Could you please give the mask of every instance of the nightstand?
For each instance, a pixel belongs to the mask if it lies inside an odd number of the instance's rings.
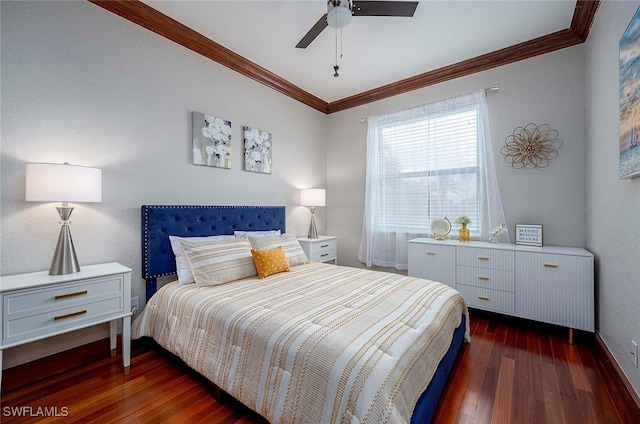
[[[320,236],[317,238],[299,237],[298,239],[309,260],[315,262],[324,262],[333,261],[333,263],[337,265],[337,237],[331,236]]]
[[[110,339],[111,355],[115,356],[116,344],[116,320],[122,320],[122,355],[125,375],[129,373],[130,359],[130,341],[131,313],[130,309],[131,269],[117,263],[107,263],[98,265],[84,266],[78,273],[56,276],[48,275],[48,271],[0,277],[0,294],[2,298],[0,305],[0,315],[2,319],[0,346],[0,386],[2,377],[2,353],[5,349],[110,321]]]

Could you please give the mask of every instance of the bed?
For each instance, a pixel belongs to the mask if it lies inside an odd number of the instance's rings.
[[[237,231],[285,231],[285,208],[278,206],[194,206],[146,205],[141,207],[143,276],[147,283],[147,305],[133,325],[132,337],[150,337],[223,390],[273,423],[429,423],[463,340],[469,341],[467,307],[459,293],[445,285],[402,275],[310,262],[292,266],[290,270],[263,278],[249,277],[210,287],[169,282],[157,291],[157,279],[175,274],[176,266],[168,236],[190,237],[233,234]]]

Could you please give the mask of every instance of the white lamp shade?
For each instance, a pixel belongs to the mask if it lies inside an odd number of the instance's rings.
[[[300,192],[300,205],[305,206],[325,206],[326,193],[325,189],[302,189]]]
[[[66,164],[34,163],[26,163],[25,200],[36,202],[102,202],[102,169]]]

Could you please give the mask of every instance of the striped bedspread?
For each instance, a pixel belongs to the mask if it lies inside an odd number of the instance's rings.
[[[272,423],[408,423],[420,394],[425,390],[440,360],[446,352],[467,308],[461,295],[446,285],[399,275],[317,263],[292,266],[291,271],[271,276],[265,279],[250,278],[212,287],[199,288],[195,285],[167,284],[156,293],[133,325],[133,337],[151,336],[162,346],[182,359],[187,364]]]

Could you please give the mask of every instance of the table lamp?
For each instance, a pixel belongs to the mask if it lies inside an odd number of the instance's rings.
[[[315,212],[315,208],[319,206],[325,206],[326,193],[325,189],[302,189],[300,192],[300,205],[305,206],[309,206],[311,211],[311,220],[308,233],[308,238],[318,238],[317,229],[316,227],[314,214]]]
[[[63,202],[57,209],[61,219],[61,228],[53,258],[49,271],[49,275],[63,275],[79,272],[80,268],[73,244],[69,227],[69,219],[74,208],[69,206],[67,202],[102,202],[102,173],[101,169],[67,164],[39,163],[26,163],[25,200],[31,202]]]

